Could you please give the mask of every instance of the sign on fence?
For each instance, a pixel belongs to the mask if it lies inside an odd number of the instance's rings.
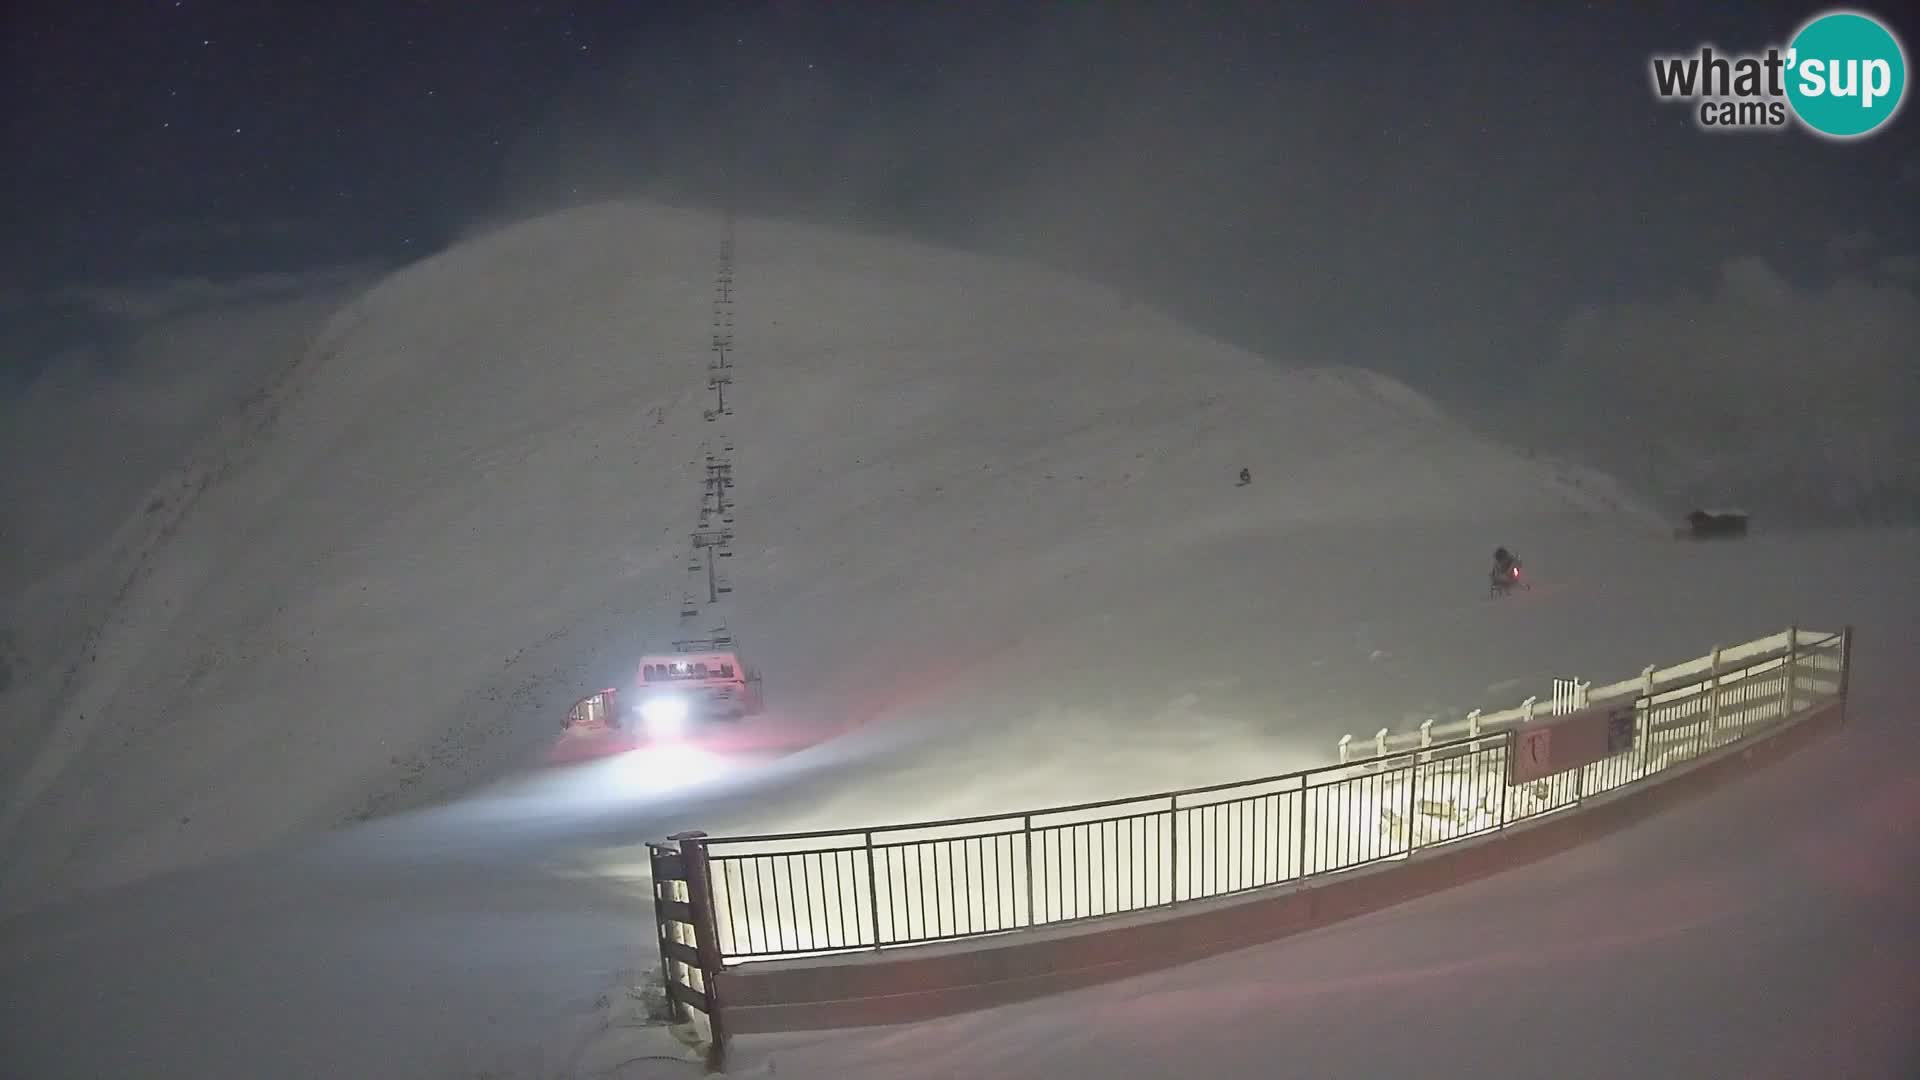
[[[1583,709],[1513,730],[1510,734],[1507,783],[1511,786],[1528,783],[1590,764],[1633,749],[1635,738],[1635,704],[1627,703]]]

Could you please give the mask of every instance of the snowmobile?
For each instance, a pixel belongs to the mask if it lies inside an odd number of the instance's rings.
[[[1506,595],[1516,588],[1531,590],[1530,582],[1523,579],[1521,563],[1516,557],[1490,570],[1489,576],[1490,596],[1497,599]]]

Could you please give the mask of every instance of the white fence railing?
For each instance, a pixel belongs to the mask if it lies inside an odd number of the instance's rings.
[[[1552,715],[1566,715],[1587,707],[1589,700],[1588,694],[1592,684],[1575,679],[1565,679],[1555,678],[1553,686]]]
[[[1718,646],[1702,657],[1661,668],[1649,664],[1639,675],[1597,687],[1571,679],[1555,679],[1549,702],[1543,705],[1535,695],[1512,708],[1489,713],[1477,709],[1458,719],[1443,721],[1429,719],[1413,730],[1394,731],[1383,727],[1363,741],[1345,735],[1335,744],[1339,762],[1346,763],[1378,758],[1450,739],[1505,731],[1544,716],[1631,697],[1664,697],[1719,678],[1731,680],[1757,662],[1777,660],[1796,648],[1839,639],[1842,635],[1793,628],[1727,648]]]
[[[724,962],[896,947],[1005,933],[1229,895],[1408,856],[1424,848],[1486,834],[1659,774],[1726,745],[1761,736],[1845,694],[1850,635],[1791,630],[1599,688],[1568,679],[1544,711],[1536,701],[1437,730],[1432,720],[1411,734],[1380,733],[1361,756],[1343,739],[1341,763],[1273,777],[1146,796],[1007,814],[850,830],[694,839],[681,846],[711,884],[708,912]],[[1607,704],[1601,751],[1528,782],[1514,767],[1529,722]]]

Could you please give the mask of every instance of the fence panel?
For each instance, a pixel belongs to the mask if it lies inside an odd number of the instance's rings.
[[[1589,684],[1563,679],[1549,713],[1530,706],[1503,714],[1499,729],[1361,760],[1248,782],[1018,814],[848,831],[707,839],[718,952],[727,962],[884,948],[999,934],[1236,894],[1395,859],[1579,806],[1584,799],[1642,782],[1728,744],[1757,737],[1846,691],[1848,637],[1793,631],[1715,653],[1706,659],[1642,674],[1631,750],[1523,784],[1507,785],[1513,733],[1590,702]]]
[[[1319,775],[1309,774],[1305,784],[1306,872],[1308,876],[1349,869],[1407,853],[1409,849],[1405,836],[1396,837],[1389,815],[1398,814],[1404,821],[1415,797],[1413,758],[1404,756],[1378,770],[1353,769],[1325,771]]]
[[[1022,834],[1012,831],[997,831],[971,836],[932,839],[876,841],[874,848],[880,910],[879,931],[882,941],[894,944],[910,944],[1000,932],[1022,925],[1011,917],[1018,914],[1011,902],[1009,886],[1017,880],[1018,855],[1025,848]]]
[[[798,955],[871,947],[876,943],[870,853],[861,833],[802,837],[793,843],[745,853],[709,848],[718,937],[724,954],[730,958],[776,955]]]
[[[1468,838],[1499,828],[1506,806],[1507,737],[1482,738],[1445,750],[1423,755],[1415,770],[1414,788],[1408,792],[1409,815],[1389,809],[1382,826],[1395,834],[1395,843],[1420,848]]]

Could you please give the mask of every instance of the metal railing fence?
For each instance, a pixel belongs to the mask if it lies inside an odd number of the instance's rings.
[[[704,842],[719,955],[728,962],[888,948],[985,936],[1165,907],[1310,879],[1412,854],[1577,806],[1584,799],[1635,784],[1731,743],[1758,737],[1844,694],[1850,635],[1790,631],[1676,669],[1694,680],[1643,678],[1602,688],[1580,687],[1581,703],[1626,698],[1620,687],[1636,688],[1633,749],[1523,785],[1507,784],[1507,760],[1519,720],[1454,739],[1262,779],[1019,813],[850,830],[707,838]]]

